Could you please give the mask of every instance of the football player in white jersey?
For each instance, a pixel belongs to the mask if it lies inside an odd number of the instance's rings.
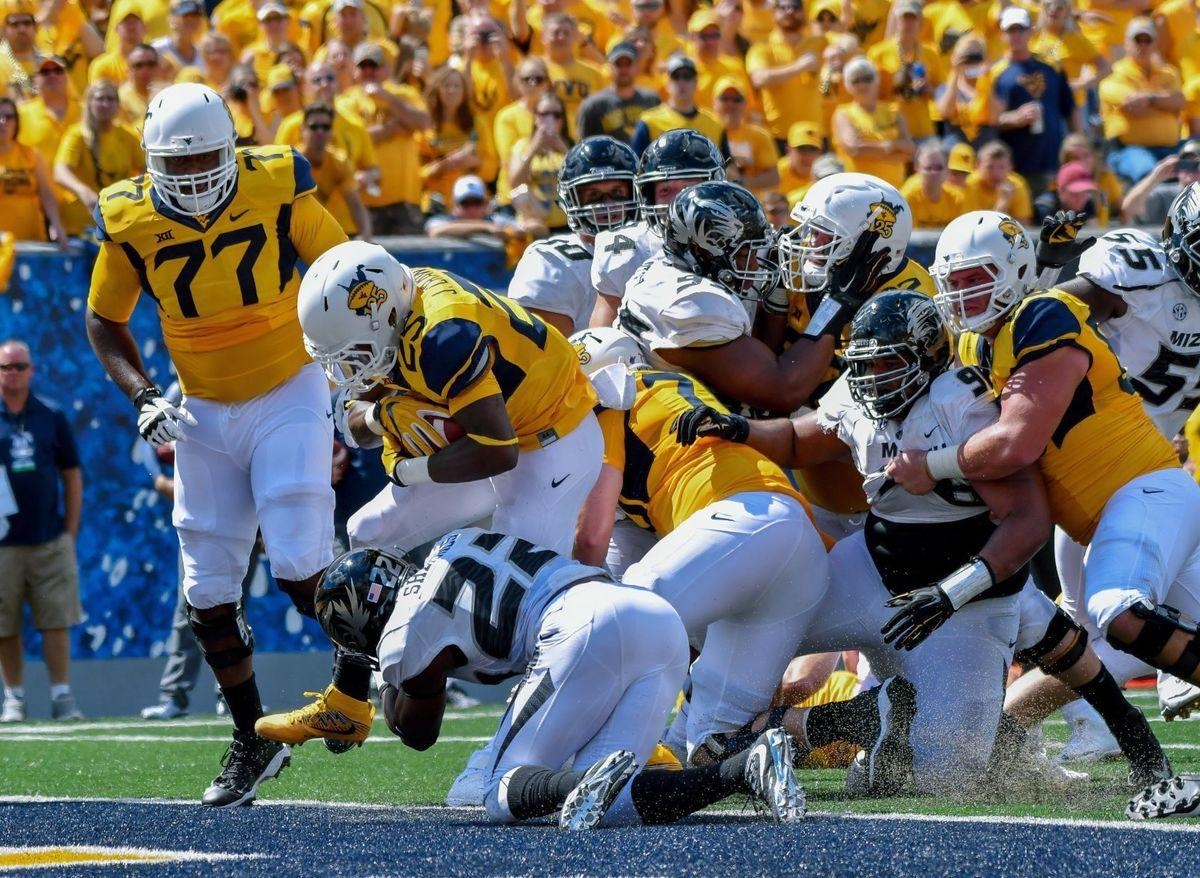
[[[595,252],[591,267],[592,285],[598,295],[591,321],[592,326],[607,327],[613,324],[626,288],[635,271],[650,258],[662,252],[662,229],[668,207],[678,192],[698,183],[725,180],[724,161],[717,146],[705,136],[690,129],[673,129],[659,136],[642,154],[637,175],[637,194],[641,209],[641,220],[624,227],[602,232],[596,237]]]
[[[959,441],[996,420],[999,411],[986,378],[973,368],[947,370],[950,343],[931,298],[915,292],[889,291],[865,304],[853,321],[845,354],[849,368],[813,412],[791,420],[759,421],[700,411],[681,417],[677,430],[681,442],[708,435],[740,437],[781,465],[792,466],[849,456],[860,473],[871,507],[865,530],[842,539],[830,553],[832,585],[799,647],[807,653],[860,648],[877,675],[901,673],[916,687],[917,713],[911,732],[915,783],[924,792],[956,788],[985,777],[1002,710],[1004,675],[1015,649],[1100,703],[1127,747],[1139,779],[1165,777],[1165,760],[1141,713],[1126,702],[1116,684],[1087,648],[1087,634],[1028,583],[1027,561],[1049,534],[1049,513],[1039,477],[1026,469],[1001,482],[942,481],[932,493],[916,497],[899,487],[884,474],[887,462],[902,450],[939,448]],[[803,744],[812,741],[812,717],[794,707],[774,715]],[[868,775],[865,786],[886,793]]]
[[[558,201],[566,214],[571,234],[534,241],[523,253],[508,288],[508,298],[518,303],[567,336],[588,326],[596,300],[591,274],[594,246],[598,235],[614,228],[624,227],[636,218],[638,206],[634,188],[638,158],[628,146],[610,137],[601,135],[584,139],[570,149],[559,172]]]
[[[830,291],[802,337],[780,354],[750,334],[759,306],[785,314],[788,308],[787,295],[762,297],[777,292],[778,267],[775,263],[775,233],[756,198],[741,185],[714,181],[686,189],[671,202],[664,228],[664,252],[639,268],[629,283],[616,326],[640,341],[654,367],[688,372],[701,378],[721,398],[768,411],[790,413],[806,403],[825,376],[843,328],[863,300],[876,290],[879,279],[894,256],[889,248],[874,248],[883,233],[870,229],[860,234],[852,257],[843,260],[831,270]]]
[[[446,704],[445,691],[449,677],[492,684],[524,673],[490,746],[484,804],[491,819],[507,824],[560,811],[560,826],[574,831],[605,825],[667,823],[737,792],[750,793],[765,804],[776,821],[793,822],[804,817],[804,794],[793,773],[791,741],[777,730],[764,734],[748,752],[704,769],[638,772],[653,751],[687,669],[688,651],[684,625],[666,601],[648,590],[624,586],[599,568],[587,566],[513,536],[471,528],[449,532],[427,551],[404,554],[371,549],[353,551],[336,560],[320,583],[316,599],[318,620],[340,646],[377,662],[382,677],[381,702],[388,727],[410,747],[425,751],[438,740]]]

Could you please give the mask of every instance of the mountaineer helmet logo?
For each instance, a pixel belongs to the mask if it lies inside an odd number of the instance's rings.
[[[354,279],[347,285],[339,285],[348,292],[347,307],[360,316],[370,316],[372,311],[377,311],[383,307],[387,300],[387,292],[366,276],[365,267],[359,264]]]
[[[877,233],[882,238],[886,239],[891,237],[899,214],[903,209],[902,205],[894,204],[881,200],[870,204],[871,220],[868,231]]]

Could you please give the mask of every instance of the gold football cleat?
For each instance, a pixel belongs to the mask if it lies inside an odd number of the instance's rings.
[[[255,730],[261,737],[297,746],[311,740],[324,738],[327,742],[341,742],[347,745],[361,745],[369,736],[375,712],[373,703],[352,698],[330,684],[323,693],[306,692],[304,696],[315,698],[313,702],[301,708],[285,713],[268,715],[257,719]]]

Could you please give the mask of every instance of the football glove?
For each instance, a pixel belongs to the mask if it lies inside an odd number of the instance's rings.
[[[1095,242],[1095,237],[1090,237],[1080,240],[1078,235],[1087,221],[1086,215],[1081,212],[1061,210],[1047,217],[1043,220],[1035,252],[1038,272],[1048,268],[1061,268],[1077,258]]]
[[[892,255],[887,249],[871,252],[879,239],[879,233],[868,231],[860,236],[849,256],[833,266],[830,275],[830,290],[820,302],[803,334],[814,339],[828,334],[839,340],[846,324],[852,319],[859,309],[878,289],[883,279],[884,267]]]
[[[742,444],[748,438],[750,429],[749,421],[740,415],[729,413],[721,413],[706,405],[691,409],[677,417],[671,427],[680,445],[689,446],[695,443],[699,438],[710,437],[717,437]]]
[[[142,389],[136,394],[133,401],[138,411],[137,428],[143,439],[156,446],[186,438],[183,429],[183,425],[195,427],[197,423],[194,417],[183,408],[175,406],[162,397],[161,391],[154,385]]]
[[[934,585],[917,589],[892,598],[885,603],[888,608],[898,608],[897,612],[887,621],[881,630],[885,643],[894,644],[896,649],[912,650],[949,619],[956,609],[941,586]]]

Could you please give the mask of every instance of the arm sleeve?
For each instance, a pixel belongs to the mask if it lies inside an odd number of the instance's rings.
[[[88,301],[88,307],[102,318],[118,323],[127,323],[134,310],[143,285],[142,279],[121,246],[110,241],[101,243],[97,260],[93,268]]]
[[[336,245],[347,241],[348,237],[337,221],[317,199],[314,193],[310,192],[296,199],[293,205],[289,234],[297,253],[304,262],[310,264],[326,251]]]
[[[628,412],[604,409],[598,414],[598,421],[601,429],[604,445],[603,463],[612,466],[620,472],[624,472],[625,460],[624,429]]]

